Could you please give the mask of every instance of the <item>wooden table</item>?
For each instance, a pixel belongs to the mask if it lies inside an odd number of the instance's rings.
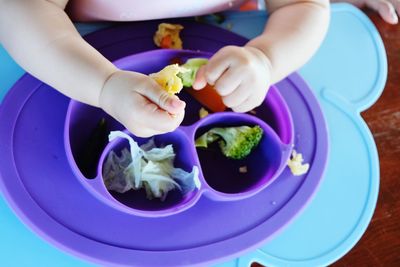
[[[381,35],[384,42],[388,60],[388,79],[383,93],[379,100],[369,109],[362,114],[373,134],[378,150],[380,162],[380,191],[377,206],[371,222],[366,232],[353,249],[342,258],[331,266],[336,267],[355,267],[362,266],[385,267],[400,266],[400,25],[390,25],[386,23],[380,18],[378,14],[369,10],[364,10],[365,12],[374,23]],[[262,265],[256,264],[251,267],[259,267]]]

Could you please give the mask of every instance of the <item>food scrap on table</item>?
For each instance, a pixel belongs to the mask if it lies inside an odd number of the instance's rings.
[[[242,173],[247,173],[248,171],[247,166],[242,166],[239,168],[239,172]]]
[[[153,139],[146,143],[140,146],[126,133],[119,131],[112,131],[109,136],[109,141],[119,138],[124,138],[129,141],[130,151],[126,148],[122,150],[119,157],[115,151],[111,151],[106,160],[103,170],[103,178],[106,188],[121,193],[123,193],[132,189],[137,190],[144,188],[148,199],[159,198],[162,202],[166,199],[168,192],[174,189],[179,189],[183,195],[200,187],[200,183],[198,175],[199,171],[197,166],[193,166],[191,173],[179,168],[175,168],[173,164],[175,157],[173,146],[170,144],[164,147],[156,147]]]
[[[309,168],[309,164],[307,163],[303,164],[304,159],[301,153],[297,153],[295,149],[293,149],[292,154],[290,159],[289,159],[287,164],[291,171],[293,175],[298,176],[302,175],[308,172]]]
[[[199,116],[201,119],[209,115],[209,112],[203,107],[201,107],[199,111]]]
[[[161,48],[165,48],[182,49],[182,41],[180,37],[180,31],[185,27],[181,26],[183,25],[177,24],[162,23],[158,25],[158,29],[155,34],[153,38],[154,42],[157,46]]]
[[[219,140],[219,146],[223,155],[229,158],[238,160],[243,159],[249,155],[252,151],[259,143],[263,135],[263,129],[259,125],[253,126],[255,127],[245,126],[228,127],[222,128],[217,127],[211,129],[196,139],[195,144],[196,147],[202,147],[207,148],[209,144]]]

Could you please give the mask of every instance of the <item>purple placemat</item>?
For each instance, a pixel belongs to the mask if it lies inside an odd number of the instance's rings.
[[[327,157],[327,130],[321,111],[315,98],[307,86],[297,74],[276,85],[290,108],[294,123],[296,148],[307,156],[306,160],[311,163],[310,173],[302,177],[292,177],[287,168],[276,181],[263,191],[248,199],[232,202],[218,202],[204,198],[187,211],[164,218],[142,218],[126,214],[106,206],[87,191],[75,177],[67,161],[63,144],[63,129],[68,99],[29,76],[24,76],[9,93],[0,109],[0,117],[3,123],[0,127],[0,137],[4,142],[1,147],[1,185],[5,196],[22,220],[42,236],[61,248],[84,258],[103,264],[144,265],[172,266],[192,264],[210,264],[231,258],[253,249],[273,236],[297,215],[315,192],[323,173]],[[139,23],[106,30],[89,36],[88,40],[111,60],[152,48],[150,34],[157,23]],[[184,35],[184,43],[192,49],[213,52],[225,44],[242,44],[246,40],[236,35],[210,26],[185,21],[185,28],[199,35]],[[217,36],[222,42],[209,36]]]

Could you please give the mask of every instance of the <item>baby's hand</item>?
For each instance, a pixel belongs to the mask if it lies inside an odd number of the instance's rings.
[[[226,46],[220,50],[210,59],[208,63],[199,69],[194,83],[193,88],[198,90],[205,87],[206,83],[214,86],[216,90],[222,97],[224,104],[236,112],[247,112],[260,105],[263,101],[270,85],[271,75],[271,71],[270,62],[263,52],[256,48],[248,46],[243,47],[233,46]]]
[[[131,132],[136,136],[147,137],[175,130],[183,120],[184,114],[185,102],[181,101],[177,96],[170,95],[165,91],[152,79],[145,75],[139,73],[119,70],[113,74],[106,82],[100,94],[99,103],[100,107],[120,122]]]
[[[367,6],[369,8],[370,8],[379,13],[379,14],[383,20],[390,24],[397,24],[398,22],[398,14],[400,14],[400,0],[331,0],[331,2],[347,2],[352,4],[360,8]]]

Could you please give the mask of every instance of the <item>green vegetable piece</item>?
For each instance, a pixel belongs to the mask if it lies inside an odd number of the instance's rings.
[[[185,64],[184,64],[180,66],[184,68],[188,71],[178,73],[177,77],[181,78],[183,86],[187,87],[191,87],[192,86],[196,76],[196,74],[199,68],[203,65],[207,64],[208,60],[209,59],[203,58],[194,58],[187,60]]]
[[[219,144],[221,151],[225,156],[229,158],[238,160],[243,159],[248,156],[251,152],[259,143],[261,139],[263,134],[263,129],[257,125],[253,127],[245,126],[232,127],[218,128],[213,128],[195,140],[196,147],[206,147],[210,144],[219,139]]]
[[[202,147],[207,148],[208,146],[208,144],[210,144],[219,139],[220,138],[219,135],[214,134],[209,131],[202,135],[198,138],[195,141],[195,146],[198,147]]]

